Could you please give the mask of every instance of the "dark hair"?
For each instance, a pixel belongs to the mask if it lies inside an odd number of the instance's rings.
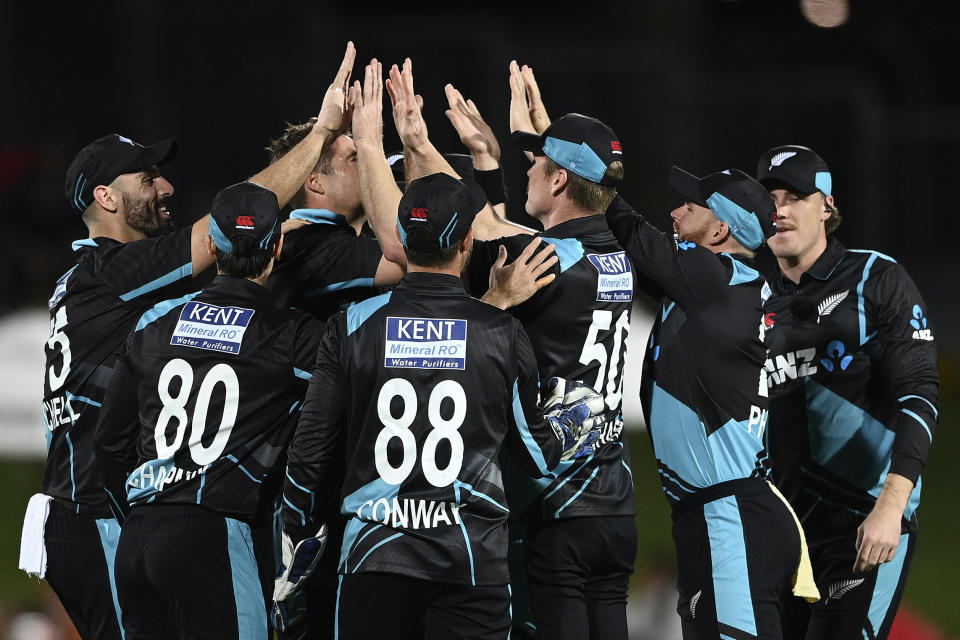
[[[600,185],[565,169],[568,176],[568,182],[567,191],[572,201],[577,205],[592,212],[603,213],[611,203],[616,195],[616,187],[608,187]],[[615,160],[607,169],[604,175],[617,180],[622,180],[624,173],[623,163]],[[562,167],[547,156],[546,172],[549,176]]]
[[[826,235],[830,235],[835,232],[842,222],[838,207],[829,205],[825,203],[825,207],[832,215],[824,221]]]
[[[270,141],[265,149],[270,157],[270,164],[273,164],[283,157],[295,146],[305,139],[308,134],[312,131],[316,121],[315,117],[302,124],[287,123],[284,131],[280,137]],[[328,176],[332,170],[332,159],[333,155],[332,146],[333,139],[325,144],[313,170]],[[290,202],[292,208],[300,208],[305,205],[304,188],[302,185]]]
[[[456,258],[459,252],[460,242],[456,242],[445,248],[435,252],[422,252],[409,249],[405,247],[404,251],[408,262],[417,266],[424,267],[434,268],[446,266]]]
[[[240,236],[232,240],[234,253],[226,253],[217,248],[216,253],[217,268],[224,274],[237,277],[248,278],[256,278],[263,274],[269,265],[276,242],[271,243],[269,249],[261,249],[255,239],[249,236]]]

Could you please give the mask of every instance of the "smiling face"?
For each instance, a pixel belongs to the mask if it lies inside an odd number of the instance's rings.
[[[824,221],[831,216],[826,206],[833,203],[819,191],[803,196],[783,188],[776,188],[769,191],[777,207],[777,233],[768,240],[768,246],[781,263],[789,265],[804,265],[804,270],[814,263],[826,247],[827,243]]]
[[[720,222],[709,208],[689,201],[672,211],[670,215],[673,220],[674,230],[680,240],[706,246],[708,239],[712,236]]]
[[[119,175],[111,185],[121,192],[122,210],[123,218],[128,226],[142,233],[147,237],[157,237],[172,230],[175,226],[166,206],[166,200],[175,193],[172,184],[161,176],[156,166],[143,171]]]

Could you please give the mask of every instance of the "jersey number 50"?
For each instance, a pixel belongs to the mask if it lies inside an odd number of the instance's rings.
[[[399,485],[411,474],[416,461],[416,439],[410,428],[418,412],[418,399],[413,385],[405,379],[394,378],[387,381],[380,390],[377,402],[378,416],[384,427],[377,436],[374,448],[376,468],[382,479],[390,485]],[[458,430],[465,420],[467,400],[462,386],[454,380],[446,380],[437,384],[430,393],[427,417],[432,428],[424,442],[421,463],[424,476],[429,483],[436,487],[447,487],[457,478],[463,462],[464,444]],[[438,469],[436,458],[437,445],[445,438],[450,444],[450,458],[446,468]],[[394,467],[388,458],[388,445],[393,438],[399,438],[403,448],[403,455],[399,465]],[[441,416],[440,407],[446,397],[453,401],[453,414],[448,420]],[[398,396],[403,400],[403,408],[399,418],[393,416],[390,406],[394,398]]]
[[[598,332],[610,330],[613,316],[613,312],[608,310],[594,310],[590,327],[579,359],[580,363],[587,365],[594,361],[599,362],[598,374],[593,386],[599,393],[603,394],[606,376],[606,387],[604,397],[607,407],[612,410],[617,409],[621,401],[623,380],[617,376],[623,342],[629,330],[629,309],[622,311],[614,327],[613,345],[609,358],[606,350],[602,342],[597,342]]]
[[[190,423],[191,429],[188,444],[191,456],[195,463],[202,466],[213,462],[218,459],[225,448],[237,416],[239,395],[239,386],[236,372],[227,364],[221,363],[212,367],[201,382]],[[158,390],[163,407],[158,417],[154,435],[157,458],[171,458],[181,447],[188,421],[185,405],[190,396],[194,379],[194,373],[190,363],[178,358],[169,361],[161,372],[158,383]],[[205,429],[209,405],[214,388],[219,384],[223,384],[225,394],[220,424],[212,443],[208,447],[203,445],[202,440]],[[168,442],[167,427],[171,420],[177,421],[173,442]],[[174,397],[169,390],[174,379],[179,379],[178,390]]]

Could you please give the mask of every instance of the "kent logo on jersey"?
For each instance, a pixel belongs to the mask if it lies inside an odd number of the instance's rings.
[[[599,275],[597,285],[597,301],[632,301],[633,287],[633,277],[630,263],[624,252],[617,252],[606,254],[588,254],[587,257],[597,270]]]
[[[233,307],[225,307],[193,301],[189,301],[185,304],[169,344],[234,354],[239,354],[244,333],[254,313],[252,309]]]
[[[385,367],[397,368],[448,369],[464,370],[466,362],[466,350],[467,320],[457,319],[442,319],[387,317],[385,349]]]

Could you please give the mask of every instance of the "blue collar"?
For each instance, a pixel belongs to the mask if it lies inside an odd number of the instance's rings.
[[[71,245],[72,251],[77,251],[84,247],[95,247],[99,246],[94,239],[90,238],[84,238],[86,239],[75,240]]]
[[[292,211],[289,217],[291,219],[302,219],[315,224],[329,224],[346,226],[347,222],[345,216],[333,212],[325,209],[297,209]]]

